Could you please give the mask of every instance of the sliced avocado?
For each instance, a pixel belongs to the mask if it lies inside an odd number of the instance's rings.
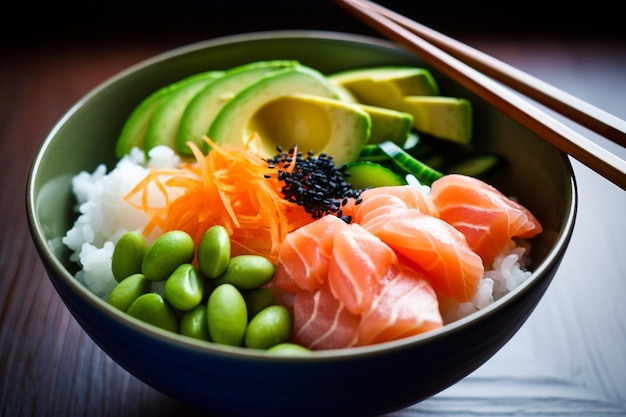
[[[269,73],[258,81],[239,91],[220,111],[211,125],[208,135],[211,140],[223,144],[243,145],[257,130],[261,138],[262,148],[258,152],[267,157],[275,156],[278,144],[288,149],[297,144],[304,152],[311,150],[316,153],[326,152],[333,157],[338,164],[355,159],[362,145],[369,138],[370,122],[369,116],[358,107],[339,99],[336,88],[319,72],[304,65]],[[350,114],[359,116],[348,120],[336,120],[355,136],[331,138],[327,135],[334,129],[328,125],[330,119],[326,111],[318,104],[311,104],[312,99],[285,98],[286,96],[310,95],[337,100],[332,104],[337,108],[351,108]],[[317,131],[318,137],[310,136]],[[350,123],[355,124],[349,130]]]
[[[177,143],[176,138],[182,115],[189,101],[203,88],[218,77],[222,76],[223,72],[209,74],[205,77],[199,77],[191,82],[186,83],[173,91],[159,104],[150,120],[146,130],[145,147],[146,152],[158,145],[165,145],[178,152]]]
[[[150,121],[156,110],[166,99],[170,95],[176,90],[199,79],[212,78],[216,78],[222,75],[223,71],[210,71],[192,75],[181,80],[167,85],[150,94],[137,105],[126,120],[122,128],[116,143],[116,156],[121,159],[124,155],[128,154],[134,146],[144,150],[147,129]]]
[[[209,83],[190,100],[182,114],[177,135],[177,148],[182,154],[192,155],[191,149],[187,146],[187,142],[195,143],[200,149],[206,150],[206,144],[202,139],[208,132],[211,123],[224,105],[228,101],[240,90],[259,79],[271,71],[298,65],[298,61],[290,60],[277,60],[273,61],[261,61],[243,65],[230,69],[222,76]]]
[[[273,156],[276,152],[277,145],[285,148],[297,145],[299,150],[303,152],[312,151],[316,154],[325,153],[333,157],[335,164],[339,166],[345,163],[356,160],[362,147],[370,136],[371,121],[369,115],[358,105],[340,100],[311,95],[299,94],[279,96],[258,109],[249,121],[248,127],[251,132],[257,132],[262,139],[263,145],[261,152],[264,156]]]
[[[369,114],[371,121],[371,131],[368,143],[374,144],[386,141],[391,141],[401,146],[404,146],[411,132],[413,125],[413,116],[408,113],[380,107],[361,104],[360,107]]]
[[[333,84],[337,92],[338,97],[342,100],[348,102],[357,103],[358,101],[354,95],[348,89],[343,86],[339,84]]]
[[[433,96],[408,96],[401,100],[393,103],[389,103],[390,108],[409,113],[413,115],[413,126],[417,131],[429,134],[435,137],[465,144],[470,143],[472,136],[472,108],[471,104],[467,99],[451,97]]]
[[[349,90],[358,101],[365,104],[392,109],[408,113],[413,116],[413,126],[415,130],[443,139],[464,143],[471,142],[472,120],[472,110],[470,101],[462,99],[440,96],[438,87],[432,75],[427,69],[410,67],[372,67],[336,73],[328,77],[330,81]]]
[[[405,95],[439,95],[439,88],[432,74],[425,68],[394,66],[382,66],[357,69],[344,71],[329,75],[328,79],[334,84],[347,89],[360,103],[385,107],[384,103],[401,99]]]

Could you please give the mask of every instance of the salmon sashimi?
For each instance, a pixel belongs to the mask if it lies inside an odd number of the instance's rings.
[[[333,252],[333,242],[335,229],[347,229],[348,225],[342,220],[330,214],[297,229],[286,236],[279,250],[277,268],[272,284],[283,291],[294,293],[300,289],[311,291],[318,289],[327,281],[330,258]]]
[[[313,350],[346,348],[356,346],[358,338],[358,329],[360,317],[349,312],[341,302],[333,295],[329,285],[325,285],[316,291],[298,291],[293,298],[293,336],[292,341]]]
[[[384,279],[384,285],[380,286],[381,290],[376,296],[369,310],[363,313],[359,326],[359,345],[367,345],[395,340],[423,333],[443,326],[443,321],[440,313],[437,295],[427,279],[419,272],[403,265],[390,268],[391,273],[387,274]]]
[[[508,197],[492,186],[476,178],[457,174],[449,174],[435,181],[431,187],[431,198],[439,212],[440,218],[453,226],[464,234],[470,247],[482,258],[484,266],[489,266],[492,262],[509,244],[512,238],[529,239],[542,232],[542,226],[532,213],[525,207]]]
[[[375,208],[386,205],[391,205],[406,208],[415,209],[423,213],[438,217],[438,212],[436,206],[429,196],[415,187],[410,185],[400,185],[398,186],[384,186],[372,188],[365,190],[361,193],[357,204],[357,199],[349,199],[347,203],[342,208],[342,214],[351,216],[353,222],[361,224],[368,220],[367,218],[375,216]]]
[[[332,292],[352,314],[357,315],[370,308],[374,295],[378,290],[380,280],[391,266],[396,264],[398,259],[394,251],[377,237],[358,224],[352,222],[347,228],[337,227],[334,233],[333,247],[328,274],[328,279]]]
[[[417,210],[388,207],[386,215],[381,214],[361,225],[367,230],[375,235],[397,252],[401,254],[417,266],[427,276],[435,290],[460,302],[468,301],[473,296],[484,273],[484,267],[481,258],[470,248],[464,235],[449,224],[438,218],[421,213]]]
[[[401,185],[397,186],[385,186],[367,189],[361,193],[361,196],[364,200],[376,195],[394,196],[399,198],[406,204],[407,208],[416,209],[422,213],[437,217],[438,217],[437,207],[429,196],[412,185]]]
[[[368,196],[366,199],[362,199],[360,204],[355,206],[352,212],[352,223],[362,224],[373,218],[377,217],[379,210],[385,214],[387,207],[408,208],[407,204],[400,198],[393,195],[376,194]]]

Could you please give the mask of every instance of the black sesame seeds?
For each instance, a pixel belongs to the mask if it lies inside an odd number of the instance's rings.
[[[315,220],[329,214],[335,214],[347,223],[351,222],[351,215],[344,216],[341,207],[347,204],[349,198],[355,198],[359,204],[361,190],[355,190],[346,179],[349,175],[345,164],[340,167],[336,166],[332,156],[322,153],[315,157],[313,152],[309,151],[305,157],[301,152],[297,152],[297,146],[284,153],[281,147],[277,147],[278,152],[274,157],[267,160],[268,167],[272,169],[277,168],[277,179],[285,183],[281,190],[285,199],[302,206]],[[292,165],[292,169],[287,171]]]

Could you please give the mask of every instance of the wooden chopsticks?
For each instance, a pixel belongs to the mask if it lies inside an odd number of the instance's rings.
[[[379,32],[419,56],[442,72],[454,79],[564,152],[572,156],[626,191],[626,162],[607,150],[563,124],[514,91],[533,99],[622,146],[626,146],[626,121],[620,119],[494,58],[368,0],[334,0],[340,5]]]

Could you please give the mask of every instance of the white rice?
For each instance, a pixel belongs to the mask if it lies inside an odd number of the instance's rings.
[[[503,296],[519,286],[523,282],[533,274],[526,269],[530,262],[530,258],[526,255],[528,246],[522,243],[518,244],[512,241],[510,246],[505,249],[493,262],[490,269],[486,269],[480,282],[476,293],[470,301],[452,306],[444,315],[444,322],[447,323],[461,318],[486,307]]]
[[[117,282],[113,277],[111,270],[111,261],[114,245],[121,236],[128,231],[143,231],[149,220],[148,215],[133,206],[123,198],[147,175],[150,166],[157,168],[175,168],[181,163],[180,159],[170,148],[163,146],[152,148],[147,161],[143,151],[134,149],[117,163],[116,167],[108,173],[105,164],[99,165],[93,173],[81,172],[72,179],[72,188],[77,201],[77,211],[79,215],[71,229],[67,232],[61,241],[72,251],[70,259],[81,264],[82,270],[77,273],[76,278],[98,296],[106,299]],[[151,205],[163,204],[163,196],[157,192],[150,193]]]

